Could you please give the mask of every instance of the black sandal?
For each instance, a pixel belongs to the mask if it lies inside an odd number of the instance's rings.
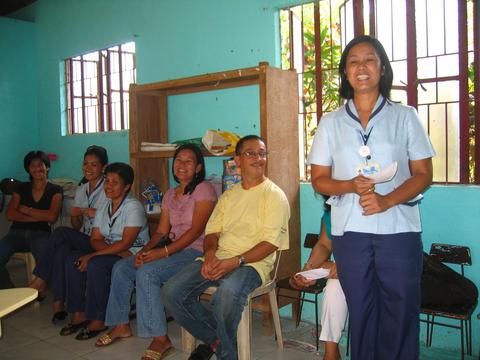
[[[189,360],[209,360],[213,355],[215,353],[210,346],[211,345],[203,344],[199,344],[195,349],[190,355]]]
[[[51,321],[53,324],[56,324],[57,322],[65,320],[65,319],[68,315],[69,314],[65,311],[59,311],[55,313],[52,318]]]
[[[77,332],[81,329],[82,329],[88,325],[89,321],[83,321],[83,322],[76,324],[74,324],[70,323],[61,329],[60,334],[62,336],[66,336],[71,335]]]
[[[102,332],[103,332],[109,329],[108,328],[106,325],[104,328],[97,330],[91,330],[87,328],[89,327],[85,327],[76,335],[75,339],[80,340],[87,340],[97,336]]]

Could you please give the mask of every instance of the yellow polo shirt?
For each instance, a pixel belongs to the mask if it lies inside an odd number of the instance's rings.
[[[206,226],[205,234],[220,233],[219,241],[216,256],[220,259],[225,259],[242,254],[261,242],[266,241],[283,250],[289,249],[289,242],[288,223],[290,215],[290,210],[287,198],[282,190],[267,178],[264,182],[252,188],[246,190],[239,184],[222,194]],[[269,278],[276,258],[276,252],[259,261],[248,265],[256,269],[264,283]]]

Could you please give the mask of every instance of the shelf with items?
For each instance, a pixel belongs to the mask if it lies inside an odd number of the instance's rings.
[[[137,85],[133,83],[130,87],[130,160],[135,172],[136,181],[133,186],[133,195],[140,197],[139,185],[145,180],[154,180],[163,192],[170,186],[169,161],[175,151],[141,151],[141,142],[152,142],[167,143],[172,139],[168,139],[168,98],[178,95],[229,89],[255,85],[259,91],[259,135],[265,140],[269,153],[266,171],[268,177],[283,189],[291,206],[291,216],[289,224],[290,236],[290,250],[283,252],[278,274],[280,278],[300,269],[300,228],[298,130],[298,98],[297,75],[295,71],[271,67],[263,61],[257,66],[147,84]],[[159,217],[150,216],[149,220],[153,222]]]

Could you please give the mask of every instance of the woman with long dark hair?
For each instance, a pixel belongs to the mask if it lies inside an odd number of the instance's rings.
[[[197,257],[202,255],[203,247],[204,229],[216,202],[216,194],[211,184],[205,181],[205,169],[204,158],[197,146],[193,144],[186,144],[179,147],[174,154],[172,169],[173,176],[178,186],[167,191],[163,199],[160,221],[155,233],[147,244],[136,255],[119,261],[113,269],[112,281],[106,316],[106,325],[116,325],[110,332],[97,339],[96,346],[106,346],[119,339],[131,336],[132,332],[129,324],[130,296],[136,286],[136,307],[138,336],[143,337],[153,337],[152,343],[142,356],[142,359],[156,359],[173,351],[173,346],[167,335],[167,327],[164,307],[160,300],[161,286],[172,276]]]
[[[386,51],[378,40],[369,36],[358,36],[347,45],[342,55],[339,68],[341,79],[340,94],[346,101],[345,106],[321,118],[309,157],[312,185],[317,192],[330,196],[333,247],[339,279],[346,296],[350,316],[352,340],[352,359],[393,359],[415,360],[419,355],[420,280],[422,269],[422,246],[418,196],[431,184],[433,148],[414,108],[389,101],[393,75]],[[375,175],[386,169],[396,169],[380,183],[376,183]]]

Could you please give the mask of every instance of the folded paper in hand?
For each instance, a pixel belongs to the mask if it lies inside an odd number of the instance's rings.
[[[314,280],[324,278],[328,276],[331,270],[323,268],[318,268],[316,269],[308,270],[297,273],[296,275],[300,275],[304,277],[305,279],[310,280]]]
[[[397,162],[394,162],[379,172],[372,175],[366,176],[369,178],[375,180],[375,183],[381,183],[389,181],[394,177],[397,171],[397,166],[398,168]]]

